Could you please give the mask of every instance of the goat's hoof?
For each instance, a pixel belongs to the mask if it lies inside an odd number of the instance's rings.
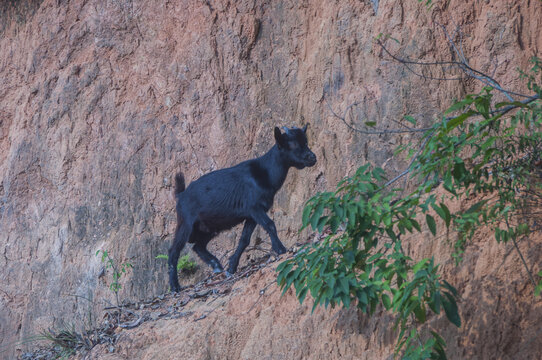
[[[277,254],[275,255],[279,256],[287,252],[286,248],[283,246],[279,247],[275,248],[277,249],[273,249],[273,251]]]

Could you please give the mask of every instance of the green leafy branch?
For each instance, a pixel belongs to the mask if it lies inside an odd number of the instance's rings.
[[[453,228],[457,233],[453,255],[459,263],[469,240],[482,225],[493,228],[497,242],[513,241],[529,275],[533,278],[517,244],[518,238],[528,236],[531,230],[529,222],[521,219],[534,196],[540,199],[540,179],[531,177],[533,165],[541,160],[542,135],[540,128],[542,121],[539,80],[540,60],[534,59],[530,75],[521,74],[527,80],[529,89],[537,93],[525,100],[493,104],[493,87],[486,87],[478,94],[469,95],[446,110],[442,119],[425,131],[420,145],[410,144],[399,151],[408,151],[411,161],[406,171],[388,182],[383,170],[365,165],[359,168],[354,175],[341,181],[334,192],[320,193],[308,201],[303,213],[303,228],[310,226],[319,233],[331,232],[321,243],[306,245],[295,257],[279,264],[277,281],[285,292],[293,285],[301,303],[309,292],[314,300],[313,310],[319,305],[348,307],[354,303],[363,311],[372,314],[379,304],[396,315],[395,329],[400,329],[395,352],[408,359],[445,358],[445,340],[435,332],[424,335],[419,332],[418,325],[426,322],[430,313],[439,314],[442,309],[450,322],[459,327],[461,322],[456,301],[458,294],[454,287],[440,278],[437,266],[432,258],[414,262],[402,248],[402,235],[422,232],[421,217],[434,237],[438,234],[435,216],[440,217],[447,229]],[[388,188],[401,177],[407,175],[418,180],[419,186],[407,196],[403,196],[404,189]],[[454,199],[480,199],[467,209],[452,213],[446,203]],[[448,192],[438,197],[432,190],[441,185]],[[533,282],[536,296],[542,291],[542,284]],[[517,108],[517,114],[507,118],[503,115]]]
[[[309,291],[314,299],[313,311],[318,305],[331,306],[341,305],[348,308],[354,301],[362,311],[372,314],[379,304],[398,315],[395,326],[400,329],[397,351],[410,345],[414,339],[419,337],[418,331],[409,331],[412,320],[425,323],[429,309],[438,315],[443,308],[449,320],[456,325],[461,326],[456,303],[457,292],[451,285],[441,280],[433,259],[424,259],[416,263],[402,250],[401,236],[410,233],[419,232],[423,229],[415,218],[416,210],[428,211],[428,201],[422,202],[419,194],[397,199],[400,189],[383,192],[384,170],[366,165],[358,169],[355,175],[340,182],[335,192],[321,193],[310,199],[303,213],[303,227],[310,226],[321,233],[326,227],[331,230],[332,235],[327,236],[323,242],[306,246],[297,256],[278,265],[278,282],[284,292],[293,284],[297,296],[302,303]],[[440,337],[434,336],[429,344],[430,352],[436,354],[444,351],[444,344]],[[428,224],[433,229],[434,219],[427,213]],[[340,227],[345,229],[338,233]]]

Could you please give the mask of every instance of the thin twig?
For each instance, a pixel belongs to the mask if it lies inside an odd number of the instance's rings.
[[[421,145],[417,152],[413,157],[411,161],[407,167],[403,172],[392,179],[386,183],[385,183],[384,187],[388,187],[389,186],[401,178],[406,175],[412,170],[411,168],[414,163],[423,149],[424,149],[427,144],[429,140],[433,135],[434,131],[432,133],[427,136]]]
[[[412,133],[424,132],[432,128],[429,127],[417,129],[409,128],[401,130],[402,129],[390,129],[368,130],[364,130],[358,129],[347,123],[345,118],[348,111],[353,107],[359,104],[358,102],[351,104],[347,107],[345,111],[345,115],[341,117],[341,116],[336,113],[332,108],[326,98],[325,100],[326,104],[333,115],[339,119],[349,128],[354,131],[364,134],[376,135],[389,134]]]
[[[131,329],[137,327],[143,323],[144,321],[144,317],[140,315],[139,315],[137,319],[131,322],[127,323],[122,323],[118,325],[120,327],[126,329]]]
[[[529,277],[534,287],[536,288],[536,281],[535,281],[533,276],[529,269],[527,264],[518,246],[515,238],[513,236],[512,239],[514,246],[516,249],[522,261],[524,266],[527,271]]]
[[[520,250],[514,237],[512,237],[512,239],[514,246],[518,253],[527,272],[530,279],[530,280],[535,288],[537,286],[533,276],[525,260],[521,251]],[[510,226],[507,218],[505,220],[508,230],[510,230]]]
[[[218,305],[211,309],[207,311],[203,314],[194,320],[194,322],[196,322],[204,319],[209,315],[212,313],[221,306],[225,305],[223,304],[225,303],[219,303]]]
[[[265,293],[265,292],[272,284],[276,283],[276,280],[273,280],[267,284],[259,293],[259,297],[257,299],[253,304],[247,311],[246,314],[250,313],[251,311],[260,300]]]

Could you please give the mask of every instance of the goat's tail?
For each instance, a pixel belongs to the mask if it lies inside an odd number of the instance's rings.
[[[185,180],[183,175],[182,172],[180,172],[176,174],[175,179],[175,195],[177,195],[185,190]]]

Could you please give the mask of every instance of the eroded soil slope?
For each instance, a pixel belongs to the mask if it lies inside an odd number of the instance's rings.
[[[234,281],[219,276],[200,283],[195,287],[189,287],[177,296],[167,295],[144,305],[136,304],[131,307],[134,314],[132,325],[138,324],[137,319],[146,319],[133,329],[117,331],[118,339],[115,345],[104,344],[96,347],[83,358],[90,359],[274,359],[392,359],[396,334],[393,330],[394,318],[380,308],[372,318],[357,309],[330,309],[318,308],[311,314],[312,302],[311,296],[300,306],[291,288],[283,297],[276,283],[276,262],[262,262],[242,268]],[[430,325],[444,336],[448,344],[447,355],[451,359],[539,359],[542,352],[541,332],[542,304],[533,299],[532,288],[512,244],[496,246],[493,239],[482,232],[468,248],[469,255],[457,269],[449,257],[451,251],[445,241],[424,243],[421,238],[409,239],[409,250],[426,257],[438,251],[437,261],[443,263],[444,278],[457,285],[460,293],[459,307],[463,325],[459,330],[441,316],[431,318]],[[542,237],[538,236],[519,244],[529,263],[537,263],[542,255]]]
[[[461,46],[472,67],[491,74],[506,88],[527,93],[515,70],[528,67],[528,60],[542,49],[542,4],[538,1],[446,1],[430,10],[416,0],[360,1],[191,1],[46,0],[40,1],[9,1],[0,7],[0,330],[1,356],[12,358],[27,348],[22,342],[41,329],[86,316],[90,297],[99,315],[104,299],[114,301],[95,251],[106,248],[118,262],[133,263],[120,297],[132,301],[151,298],[167,291],[164,261],[155,256],[166,253],[175,225],[171,180],[180,168],[189,182],[205,173],[264,153],[272,144],[272,127],[310,122],[309,141],[319,160],[314,168],[291,172],[283,189],[278,194],[271,214],[287,247],[299,241],[298,231],[303,203],[316,191],[332,189],[338,181],[368,161],[394,174],[404,167],[402,159],[391,158],[396,146],[412,140],[412,135],[370,135],[350,130],[329,108],[342,115],[348,107],[347,123],[362,129],[367,120],[384,129],[400,127],[405,113],[417,117],[419,126],[431,124],[452,99],[481,89],[477,81],[433,81],[419,77],[385,55],[373,39],[381,33],[392,35],[386,44],[394,54],[427,62],[453,58],[441,24]],[[267,296],[245,317],[234,304],[252,304],[265,284],[252,277],[244,288],[245,298],[232,291],[228,317],[218,310],[196,324],[216,332],[214,354],[220,354],[231,343],[230,357],[270,348],[278,354],[303,336],[314,345],[290,353],[374,354],[390,347],[386,331],[377,332],[356,312],[317,313],[317,322],[290,297]],[[510,258],[507,247],[483,245],[473,257],[450,279],[463,290],[465,318],[472,318],[452,347],[456,354],[476,354],[483,358],[499,349],[513,355],[531,337],[533,321],[541,317],[530,306],[530,291],[514,261],[507,274],[517,274],[516,282],[495,271]],[[155,329],[173,326],[185,335],[175,351],[190,351],[185,342],[208,341],[203,330],[187,333],[191,318],[154,322]],[[240,228],[224,234],[209,246],[223,261],[240,235]],[[431,243],[412,248],[413,257],[446,254],[445,243]],[[258,248],[269,249],[268,237],[258,229],[252,238]],[[534,267],[540,257],[536,246],[523,245]],[[286,329],[291,310],[298,315],[301,328]],[[271,325],[282,329],[281,341],[273,340],[266,333]],[[255,249],[242,257],[242,266],[265,253]],[[438,67],[425,73],[439,78],[450,69]],[[317,338],[333,329],[328,346]],[[510,321],[496,326],[497,315],[504,313]],[[184,285],[205,278],[204,269]],[[168,340],[166,336],[153,336],[150,344]],[[495,284],[485,292],[482,285],[491,282]],[[272,280],[270,273],[264,273],[265,282]],[[347,349],[342,340],[353,340]]]

